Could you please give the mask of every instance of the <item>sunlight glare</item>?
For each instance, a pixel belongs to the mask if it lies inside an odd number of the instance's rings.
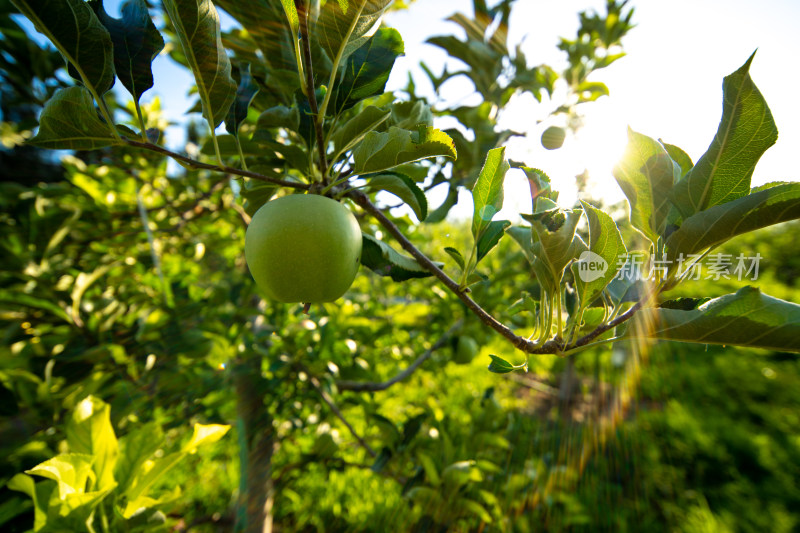
[[[583,127],[574,135],[568,134],[562,148],[550,151],[543,148],[540,141],[541,132],[555,121],[547,121],[537,125],[528,112],[529,126],[525,131],[527,136],[511,138],[508,142],[507,157],[512,160],[522,161],[529,166],[543,171],[551,178],[553,189],[559,191],[558,204],[564,208],[573,208],[579,199],[612,204],[625,198],[613,177],[612,170],[623,154],[627,141],[627,125],[611,106],[599,101],[592,110],[587,111]],[[504,207],[497,217],[519,221],[518,213],[527,213],[531,211],[530,195],[527,181],[522,172],[512,170],[506,176],[504,194],[505,198]],[[519,124],[527,114],[525,105],[506,113],[515,118],[506,127]],[[583,191],[579,191],[576,177],[588,170],[589,178]]]

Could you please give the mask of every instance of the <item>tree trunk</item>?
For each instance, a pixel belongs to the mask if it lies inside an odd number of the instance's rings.
[[[234,381],[237,398],[237,408],[240,451],[240,480],[235,532],[240,533],[272,533],[273,486],[271,461],[275,445],[275,438],[272,418],[265,405],[264,398],[267,393],[264,380],[261,376],[261,357],[252,353],[249,358],[238,362],[234,372]]]
[[[570,411],[570,409],[576,387],[576,380],[574,366],[574,356],[567,357],[567,359],[565,368],[561,376],[559,391],[559,407],[562,418],[566,418]]]

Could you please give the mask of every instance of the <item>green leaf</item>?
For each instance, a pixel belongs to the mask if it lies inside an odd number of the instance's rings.
[[[670,157],[677,163],[681,170],[681,179],[693,168],[694,164],[692,161],[690,156],[683,150],[677,146],[666,143],[659,139],[659,141],[665,149]]]
[[[437,208],[430,212],[426,220],[427,223],[437,223],[444,220],[452,207],[455,206],[458,201],[458,187],[451,183],[448,187],[448,191],[444,200]]]
[[[438,486],[441,482],[435,462],[431,456],[418,449],[416,455],[418,461],[421,465],[424,471],[426,477],[432,486]]]
[[[75,86],[58,90],[47,102],[41,115],[39,129],[36,136],[31,139],[28,143],[46,148],[54,149],[91,150],[111,145],[118,142],[108,125],[101,121],[96,112],[91,94],[86,88],[79,86]]]
[[[256,124],[257,129],[267,128],[283,128],[295,131],[299,131],[299,111],[297,107],[288,107],[283,105],[279,105],[268,109],[261,113]]]
[[[141,467],[164,443],[163,433],[160,427],[153,422],[140,427],[121,438],[119,442],[121,452],[115,470],[115,476],[121,493],[125,493],[136,477],[143,473]]]
[[[107,273],[115,264],[100,265],[90,273],[82,272],[76,276],[70,296],[72,300],[72,317],[76,322],[80,322],[80,315],[81,301],[84,293],[90,286]]]
[[[114,83],[114,71],[113,48],[111,37],[91,8],[84,0],[13,0],[12,2],[34,25],[37,30],[48,37],[69,63],[71,75],[101,95],[108,91]]]
[[[329,0],[321,7],[315,33],[321,45],[331,59],[338,59],[339,66],[356,50],[362,46],[369,38],[370,32],[390,5],[392,0]]]
[[[484,523],[492,523],[492,518],[488,511],[478,502],[465,498],[461,498],[457,501],[457,505],[463,509],[476,516]]]
[[[298,79],[294,48],[294,40],[297,34],[295,29],[295,37],[292,37],[290,25],[294,24],[289,15],[289,24],[284,23],[287,19],[286,6],[280,4],[274,0],[215,0],[214,3],[238,21],[255,43],[262,53],[263,60],[271,67],[270,72],[281,71],[288,74],[293,81]],[[280,0],[282,4],[292,0]],[[273,83],[274,79],[269,80]]]
[[[457,155],[451,138],[441,131],[430,127],[420,127],[418,131],[413,132],[395,127],[391,127],[387,132],[369,132],[353,151],[355,174],[362,174],[379,172],[402,164],[434,156],[446,156],[455,159]]]
[[[105,490],[113,487],[115,483],[113,474],[118,455],[118,443],[110,419],[110,406],[98,398],[90,396],[80,402],[76,407],[66,426],[67,442],[71,451],[80,454],[90,455],[94,458],[92,467],[97,479],[96,487],[100,490]]]
[[[389,461],[393,455],[391,450],[387,447],[383,447],[379,453],[371,467],[371,470],[377,473],[381,472]]]
[[[533,214],[541,213],[547,211],[557,208],[558,191],[552,190],[550,178],[546,173],[538,169],[516,164],[516,163],[511,166],[518,168],[524,172],[528,180],[533,204]]]
[[[370,235],[362,234],[362,250],[361,263],[376,273],[382,276],[389,276],[394,281],[404,281],[416,278],[430,277],[432,274],[421,266],[415,259],[401,254],[385,243]],[[436,264],[441,266],[441,262]]]
[[[620,232],[614,220],[606,213],[585,202],[581,202],[583,206],[589,222],[589,250],[594,256],[585,253],[581,256],[581,260],[571,265],[580,301],[580,307],[584,308],[600,295],[607,285],[616,275],[618,268],[618,258],[625,255],[627,251]],[[599,262],[598,258],[605,262],[605,271],[601,273],[582,266],[587,265],[591,262]]]
[[[224,119],[235,98],[237,87],[231,76],[231,63],[221,42],[220,25],[218,14],[211,0],[164,0],[163,4],[176,31],[188,63],[194,75],[198,91],[202,104],[204,116],[213,131]]]
[[[694,310],[702,304],[711,300],[712,298],[708,297],[700,298],[680,297],[675,299],[662,302],[657,306],[663,309],[674,309],[686,311]]]
[[[103,25],[109,32],[113,46],[114,65],[117,77],[126,89],[133,95],[134,101],[138,102],[142,94],[153,86],[152,62],[164,47],[164,40],[154,24],[149,14],[147,5],[144,0],[129,0],[124,3],[121,10],[122,18],[118,19],[109,16],[104,9],[103,0],[90,0],[90,5]]]
[[[298,133],[304,141],[306,145],[310,150],[314,147],[316,142],[315,131],[315,117],[312,113],[308,99],[302,91],[299,90],[295,92],[295,104],[298,109],[299,121]],[[317,101],[322,101],[328,90],[323,86],[315,90]]]
[[[27,495],[33,500],[34,514],[34,524],[33,531],[39,531],[43,529],[47,521],[47,514],[50,496],[54,488],[54,484],[47,484],[43,483],[35,484],[34,479],[30,476],[21,473],[13,476],[8,482],[6,486],[8,489],[22,492]]]
[[[67,312],[56,303],[47,299],[37,297],[17,291],[12,291],[8,289],[0,289],[0,301],[4,306],[25,307],[46,311],[70,324],[74,323]]]
[[[511,222],[507,220],[491,221],[488,226],[484,229],[482,234],[477,243],[476,264],[482,260],[488,253],[492,249],[496,246],[504,234],[506,228],[510,226]]]
[[[733,345],[789,352],[800,352],[800,305],[775,298],[762,294],[758,288],[744,287],[735,293],[712,299],[693,310],[650,308],[642,310],[636,314],[636,323],[626,331],[628,336],[661,339],[695,343]]]
[[[665,229],[670,207],[669,194],[680,175],[681,169],[672,159],[662,145],[653,139],[628,129],[628,144],[622,159],[613,169],[613,174],[628,200],[631,209],[630,218],[632,225],[654,244]]]
[[[383,190],[392,193],[412,208],[419,221],[424,221],[427,215],[427,200],[423,192],[414,181],[407,176],[399,173],[386,173],[373,176],[368,178],[368,189],[371,191]]]
[[[6,498],[0,505],[0,525],[6,524],[12,521],[16,517],[30,511],[34,503],[18,497],[12,497],[10,498]]]
[[[747,196],[704,210],[686,219],[678,229],[667,240],[668,258],[673,259],[682,254],[692,254],[721,243],[737,235],[786,221],[800,218],[800,183],[787,183],[755,191]]]
[[[240,82],[233,102],[225,119],[225,123],[226,131],[234,136],[238,136],[239,125],[246,119],[250,104],[258,91],[258,87],[254,82],[250,72],[250,64],[245,64],[240,69]]]
[[[391,107],[391,116],[387,122],[387,126],[396,126],[403,129],[413,130],[422,124],[428,126],[433,126],[433,115],[428,105],[422,100],[406,101],[395,102]]]
[[[64,453],[52,458],[37,465],[31,469],[24,471],[28,474],[41,476],[56,481],[59,493],[59,498],[63,500],[70,494],[82,493],[86,491],[87,482],[92,474],[92,464],[95,458],[90,455],[75,453]]]
[[[281,0],[281,3],[292,31],[292,35],[295,36],[298,34],[299,28],[299,18],[297,10],[295,4],[294,0]]]
[[[563,276],[564,270],[569,263],[587,248],[585,244],[579,236],[574,233],[583,213],[582,209],[568,210],[557,209],[540,214],[528,215],[521,215],[532,224],[532,241],[531,252],[535,260],[532,265],[540,282],[549,293],[557,290]]]
[[[264,181],[256,180],[247,180],[241,191],[242,196],[244,199],[244,208],[248,215],[253,216],[257,210],[273,197],[277,191],[277,187]]]
[[[154,465],[143,475],[134,477],[127,491],[126,495],[129,501],[134,501],[143,496],[151,486],[180,460],[188,454],[195,452],[197,447],[213,443],[222,438],[231,426],[214,424],[207,425],[195,424],[192,438],[182,447],[181,451],[170,454],[156,460]]]
[[[609,93],[609,89],[604,83],[596,82],[584,81],[577,87],[577,91],[579,98],[578,102],[580,103],[594,101],[603,96],[607,96]]]
[[[452,247],[445,247],[444,249],[446,253],[452,257],[463,272],[465,265],[465,260],[462,254],[456,249]]]
[[[230,425],[212,424],[205,425],[196,423],[194,427],[193,435],[189,442],[184,445],[182,449],[183,453],[193,453],[198,447],[214,443],[220,440],[230,429]]]
[[[491,372],[501,374],[513,372],[517,368],[507,361],[495,355],[490,354],[491,362],[487,369]]]
[[[184,452],[176,452],[164,456],[155,460],[153,466],[140,476],[135,477],[127,490],[126,494],[128,501],[134,501],[143,496],[153,484],[186,455]]]
[[[700,211],[747,195],[750,189],[750,181],[756,164],[764,152],[777,141],[778,131],[766,102],[748,74],[755,52],[740,69],[725,78],[723,84],[723,112],[717,134],[706,152],[688,173],[675,187],[671,194],[672,201],[685,219]]]
[[[518,244],[529,262],[532,264],[536,259],[532,251],[533,240],[532,239],[532,230],[527,227],[513,226],[506,229],[506,233],[510,235],[514,241]]]
[[[482,236],[495,214],[502,208],[503,200],[503,186],[505,175],[510,167],[505,158],[505,146],[492,149],[488,152],[483,166],[472,190],[474,208],[472,224],[472,234],[477,242]]]
[[[347,59],[342,80],[337,84],[334,99],[334,107],[333,111],[336,115],[353,106],[363,99],[382,94],[396,59],[404,53],[403,41],[398,31],[390,28],[380,28],[365,44],[353,52]]]
[[[616,306],[623,302],[634,302],[639,300],[643,297],[647,282],[644,278],[648,275],[644,271],[644,267],[650,255],[646,252],[638,250],[634,250],[627,253],[624,261],[620,261],[622,264],[616,267],[617,273],[608,285],[606,289],[613,305]]]
[[[238,156],[237,139],[233,134],[221,134],[216,137],[220,152],[223,157]],[[264,153],[264,146],[266,139],[259,137],[255,139],[242,139],[238,140],[239,145],[245,155],[260,156],[270,155]],[[212,156],[216,154],[213,139],[208,138],[202,146],[200,153],[204,155]]]
[[[430,37],[426,42],[444,49],[449,55],[466,63],[471,68],[459,72],[468,76],[473,82],[480,93],[486,95],[491,93],[493,85],[496,86],[498,76],[501,74],[503,62],[501,53],[482,40],[473,40],[463,41],[452,35]]]
[[[389,118],[391,111],[374,106],[368,106],[361,111],[354,117],[341,126],[336,129],[332,137],[332,141],[334,145],[334,151],[330,161],[337,161],[341,155],[352,149],[366,134],[372,131]]]

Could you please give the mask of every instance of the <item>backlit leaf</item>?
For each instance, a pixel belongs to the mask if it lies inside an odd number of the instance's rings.
[[[391,111],[379,108],[375,106],[368,106],[359,112],[358,114],[336,130],[332,138],[334,146],[334,156],[330,159],[335,162],[340,155],[345,153],[353,148],[363,137],[389,118]]]
[[[176,31],[188,63],[193,73],[202,104],[204,116],[213,130],[222,122],[235,98],[237,87],[231,76],[231,63],[221,42],[220,25],[218,14],[211,0],[164,0],[163,4]]]
[[[754,53],[742,67],[723,80],[723,112],[717,134],[706,152],[672,191],[671,199],[684,218],[706,209],[747,195],[750,189],[750,181],[756,164],[761,156],[777,139],[778,131],[766,102],[749,75],[749,70]]]
[[[434,156],[445,156],[456,159],[456,152],[453,143],[449,136],[437,129],[422,126],[415,132],[392,127],[386,132],[369,132],[353,151],[355,174],[362,174],[378,172],[406,163]]]
[[[109,16],[104,9],[103,0],[92,0],[90,4],[103,25],[109,32],[113,45],[114,65],[117,77],[138,103],[142,94],[153,86],[153,79],[151,63],[164,47],[163,39],[150,17],[145,0],[128,0],[121,7],[122,18],[118,19]]]
[[[78,403],[69,420],[66,428],[67,442],[71,451],[77,453],[91,455],[94,459],[92,467],[97,479],[97,489],[104,490],[111,488],[115,485],[114,470],[118,456],[118,443],[110,419],[110,406],[98,398],[90,396]]]
[[[117,140],[108,126],[98,117],[91,94],[86,88],[79,86],[74,86],[58,90],[46,104],[40,118],[40,125],[37,135],[28,142],[45,148],[56,149],[91,150],[115,144]]]
[[[113,48],[111,37],[91,8],[84,0],[13,0],[12,3],[33,23],[37,30],[47,36],[70,64],[70,74],[95,90],[99,96],[111,88],[114,82],[114,71]]]
[[[238,130],[240,125],[246,118],[250,104],[258,91],[258,87],[254,82],[250,70],[250,65],[246,64],[240,68],[240,80],[233,103],[231,106],[225,119],[225,129],[234,136],[238,136]]]
[[[403,41],[398,31],[390,28],[381,28],[362,46],[353,52],[348,58],[345,65],[343,78],[336,88],[334,99],[334,107],[331,111],[338,113],[350,108],[363,99],[382,94],[396,58],[404,53]]]
[[[630,219],[633,226],[642,232],[650,241],[655,243],[664,230],[670,209],[669,194],[680,175],[681,169],[672,159],[662,145],[653,139],[628,128],[628,144],[622,159],[613,169],[613,174],[628,200],[631,212]]]
[[[512,364],[505,360],[495,355],[490,354],[491,362],[487,369],[491,372],[500,374],[513,372],[515,368]]]
[[[410,279],[428,277],[432,275],[429,271],[423,268],[415,259],[401,254],[385,243],[370,235],[362,234],[362,250],[361,263],[379,275],[391,277],[393,281],[404,281]]]
[[[297,69],[294,50],[292,31],[294,27],[293,15],[289,15],[287,25],[287,13],[286,9],[292,0],[227,0],[215,0],[214,3],[225,11],[238,21],[262,52],[264,61],[270,66],[269,72],[279,71],[288,73],[292,80],[297,80]]]
[[[704,210],[686,219],[678,229],[667,240],[668,258],[674,259],[680,254],[692,254],[721,243],[737,235],[782,222],[800,218],[800,183],[786,183],[755,191],[747,196]]]
[[[371,31],[389,6],[392,0],[329,0],[321,7],[316,29],[316,34],[321,45],[331,59],[339,58],[339,66],[357,49],[369,39]]]
[[[511,222],[507,220],[497,220],[489,223],[478,240],[477,245],[476,263],[481,261],[498,243],[502,237],[506,228],[510,226]]]
[[[579,294],[581,308],[585,307],[598,297],[616,274],[618,269],[618,258],[626,256],[626,248],[619,230],[611,216],[585,202],[581,202],[583,206],[589,222],[589,250],[598,257],[587,257],[587,261],[594,261],[598,258],[605,262],[606,269],[601,276],[599,272],[587,270],[581,271],[584,262],[577,262],[572,265],[577,290]]]
[[[374,191],[383,190],[392,193],[412,208],[419,221],[423,221],[427,215],[427,200],[423,192],[415,182],[408,177],[399,173],[388,173],[377,175],[369,178],[368,185],[369,190]]]
[[[744,287],[735,293],[712,299],[691,310],[648,308],[637,313],[635,323],[627,329],[627,336],[653,338],[686,342],[743,346],[793,352],[800,352],[800,305],[775,298],[762,294],[758,288]]]
[[[505,175],[510,167],[505,158],[505,146],[492,149],[488,152],[483,166],[472,190],[472,194],[474,207],[472,225],[472,233],[477,242],[486,229],[494,216],[503,206],[503,186]]]

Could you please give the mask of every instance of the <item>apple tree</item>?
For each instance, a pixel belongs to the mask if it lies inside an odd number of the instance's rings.
[[[302,470],[321,469],[327,476],[350,468],[368,471],[365,487],[392,485],[409,502],[404,529],[466,527],[508,519],[499,496],[479,484],[501,470],[489,452],[506,448],[490,387],[470,417],[471,431],[435,410],[386,417],[395,407],[377,393],[397,387],[425,365],[441,365],[440,352],[468,364],[486,344],[502,341],[487,360],[490,379],[529,368],[543,355],[567,356],[605,344],[633,339],[731,345],[800,352],[800,307],[750,287],[714,299],[669,297],[694,266],[737,235],[800,217],[800,185],[788,182],[750,188],[754,165],[778,137],[769,108],[748,73],[753,56],[724,80],[722,122],[707,151],[695,164],[679,147],[631,130],[627,151],[613,172],[630,205],[627,219],[619,221],[591,202],[562,207],[545,170],[507,159],[504,145],[517,132],[500,130],[497,121],[513,96],[527,92],[541,103],[562,82],[568,97],[552,111],[543,111],[542,145],[555,150],[581,122],[580,108],[609,92],[591,74],[617,61],[634,12],[623,2],[608,0],[605,13],[581,12],[577,37],[559,41],[569,63],[563,72],[530,63],[520,47],[509,51],[507,37],[513,1],[473,2],[474,14],[450,17],[465,33],[428,39],[464,66],[454,72],[421,66],[437,94],[451,77],[466,77],[480,96],[480,104],[444,106],[418,93],[413,76],[403,91],[385,92],[386,82],[405,46],[399,32],[381,23],[391,0],[165,0],[157,10],[142,0],[125,1],[119,19],[107,13],[102,0],[12,0],[13,6],[57,49],[67,68],[46,84],[37,130],[24,147],[68,151],[62,160],[66,180],[44,185],[3,184],[3,247],[7,254],[0,288],[11,361],[0,373],[7,393],[27,407],[14,412],[25,440],[51,427],[63,443],[43,445],[49,456],[7,480],[34,512],[34,530],[156,531],[170,519],[160,510],[178,495],[155,490],[174,466],[224,441],[235,426],[239,472],[216,471],[222,489],[238,482],[238,497],[230,526],[239,531],[269,531],[274,517],[291,516],[296,527],[325,527],[318,517],[302,518],[312,502],[300,498]],[[200,122],[192,123],[184,150],[169,150],[162,140],[167,125],[156,101],[142,103],[142,95],[156,84],[150,64],[163,51],[192,73]],[[512,167],[527,175],[532,202],[520,225],[494,217],[503,206],[504,177]],[[471,222],[462,235],[431,238],[462,192],[468,191],[473,203]],[[235,18],[240,27],[221,32],[218,8]],[[438,187],[447,190],[442,204],[429,207],[427,192]],[[5,23],[18,43],[27,41],[22,27],[8,17]],[[32,48],[40,66],[58,57],[43,48]],[[130,102],[120,104],[111,88],[119,84],[130,94]],[[338,423],[356,451],[329,429]],[[168,178],[170,160],[180,164],[180,175]],[[392,209],[406,205],[416,222]],[[447,435],[440,447],[431,435]]]

